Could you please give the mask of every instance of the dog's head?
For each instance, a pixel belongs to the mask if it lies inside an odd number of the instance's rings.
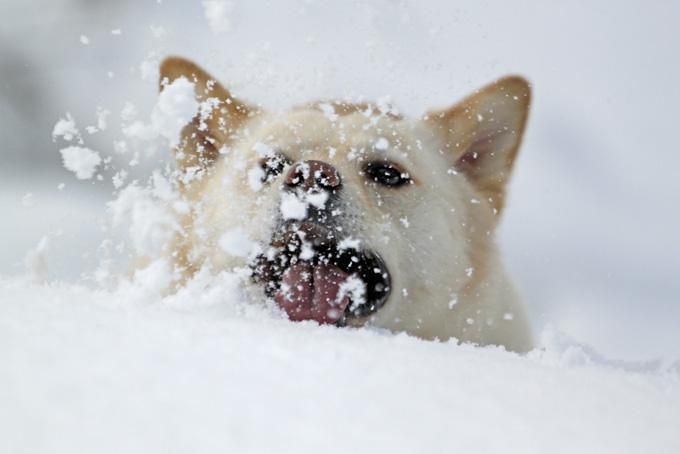
[[[183,221],[184,232],[173,247],[176,265],[189,271],[206,264],[218,269],[241,267],[251,270],[252,280],[294,320],[356,325],[371,321],[378,326],[411,332],[425,337],[451,338],[461,321],[455,311],[469,311],[460,303],[485,290],[495,260],[493,233],[504,204],[505,190],[525,125],[529,102],[529,87],[521,77],[506,77],[484,88],[451,108],[427,114],[419,120],[406,119],[386,104],[315,103],[282,113],[268,112],[233,98],[223,86],[191,62],[171,57],[161,65],[161,88],[183,76],[195,84],[195,95],[202,105],[200,114],[183,130],[182,140],[175,151],[180,187],[194,209]]]

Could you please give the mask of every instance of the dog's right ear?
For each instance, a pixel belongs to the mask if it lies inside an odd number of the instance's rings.
[[[434,129],[444,137],[445,147],[449,151],[457,169],[462,172],[498,213],[502,211],[505,199],[506,189],[526,124],[530,104],[531,90],[529,84],[523,78],[516,76],[508,76],[482,88],[455,105],[445,110],[430,113],[424,118]]]
[[[222,146],[228,144],[238,129],[250,118],[257,113],[255,109],[236,99],[214,78],[196,64],[186,59],[179,57],[168,57],[160,64],[160,91],[177,79],[183,77],[194,84],[195,97],[201,105],[201,109],[191,122],[184,127],[181,133],[181,139],[174,151],[176,164],[179,170],[184,172],[190,169],[201,170],[210,166],[219,156],[219,151]]]

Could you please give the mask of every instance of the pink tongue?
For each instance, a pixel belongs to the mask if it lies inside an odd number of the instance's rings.
[[[342,315],[346,307],[350,303],[349,296],[345,295],[340,298],[340,287],[350,276],[337,267],[325,265],[319,265],[313,266],[308,263],[298,263],[286,270],[283,275],[281,288],[275,296],[275,300],[281,308],[285,310],[291,320],[295,321],[308,320],[314,320],[320,323],[336,323]]]

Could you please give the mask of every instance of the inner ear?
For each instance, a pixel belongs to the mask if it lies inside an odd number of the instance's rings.
[[[193,62],[180,57],[168,57],[160,65],[159,87],[161,91],[175,80],[183,77],[194,84],[194,93],[196,98],[200,103],[199,112],[193,120],[183,128],[180,141],[174,151],[175,159],[178,169],[183,172],[191,169],[198,170],[205,169],[218,159],[220,148],[229,143],[248,119],[255,115],[255,109],[235,98],[212,76]]]
[[[476,189],[491,205],[499,214],[503,209],[507,185],[525,128],[530,102],[530,86],[523,78],[511,76],[499,80],[481,89],[449,109],[428,114],[426,118],[438,133],[443,134],[445,147],[458,171],[464,174]]]

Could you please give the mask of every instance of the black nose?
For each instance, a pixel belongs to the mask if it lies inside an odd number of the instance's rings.
[[[289,187],[300,187],[307,190],[315,188],[329,190],[338,189],[341,185],[341,177],[337,170],[331,165],[322,161],[314,160],[308,160],[294,164],[289,170],[285,182]]]

